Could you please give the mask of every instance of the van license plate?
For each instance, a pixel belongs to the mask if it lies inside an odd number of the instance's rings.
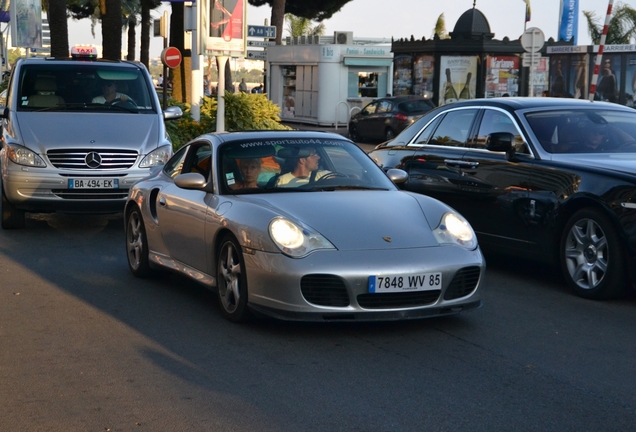
[[[118,178],[81,178],[79,179],[68,179],[68,189],[119,189]]]

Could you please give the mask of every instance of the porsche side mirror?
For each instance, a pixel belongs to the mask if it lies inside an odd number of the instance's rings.
[[[389,169],[386,173],[387,175],[394,184],[400,184],[405,183],[408,179],[408,173],[405,171],[401,169],[391,168],[393,169]]]
[[[207,181],[203,175],[199,173],[184,173],[186,174],[181,174],[175,177],[174,180],[175,185],[182,189],[199,190],[203,189],[206,185]]]

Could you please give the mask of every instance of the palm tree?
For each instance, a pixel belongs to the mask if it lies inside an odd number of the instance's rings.
[[[122,21],[123,28],[127,29],[127,51],[126,60],[135,60],[136,30],[136,27],[139,21],[138,18],[141,12],[141,5],[139,0],[122,0],[123,23]]]
[[[435,25],[433,34],[433,38],[436,34],[440,39],[448,39],[449,35],[446,29],[445,22],[444,13],[442,13],[437,19]]]
[[[317,36],[324,35],[326,28],[323,22],[314,26],[312,20],[305,18],[296,16],[289,13],[285,15],[286,27],[285,29],[291,37],[304,36],[302,35]]]
[[[636,39],[636,10],[626,5],[619,3],[613,10],[610,20],[606,37],[605,44],[630,44],[632,40]],[[600,42],[605,21],[605,17],[597,17],[595,13],[591,11],[582,11],[587,20],[589,34],[592,40],[593,44],[599,44]]]
[[[69,45],[67,19],[66,2],[65,0],[49,0],[47,6],[47,17],[49,22],[49,26],[51,38],[51,55],[55,57],[69,57]]]

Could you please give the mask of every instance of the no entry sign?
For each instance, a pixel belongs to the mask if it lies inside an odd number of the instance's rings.
[[[173,47],[167,47],[162,51],[161,56],[162,63],[169,68],[175,68],[179,66],[182,60],[182,56],[180,52],[177,48]]]

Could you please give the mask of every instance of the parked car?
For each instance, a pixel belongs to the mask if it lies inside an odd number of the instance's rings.
[[[622,296],[635,279],[636,231],[636,110],[615,104],[571,99],[543,98],[502,98],[474,100],[450,104],[428,113],[392,141],[380,145],[369,154],[384,169],[397,167],[408,172],[409,177],[403,189],[437,198],[457,210],[471,223],[484,249],[560,264],[567,284],[581,297],[597,299]]]
[[[355,142],[359,142],[365,139],[378,140],[389,140],[393,138],[407,127],[416,119],[435,107],[434,103],[429,99],[418,96],[397,96],[376,99],[367,105],[360,111],[352,116],[348,126],[349,134],[350,138]]]
[[[430,317],[451,314],[481,306],[481,288],[485,263],[471,228],[460,214],[438,201],[422,195],[401,192],[392,182],[407,179],[402,170],[389,170],[388,176],[355,144],[337,134],[301,131],[264,131],[209,134],[201,136],[182,148],[155,174],[134,185],[130,191],[125,210],[125,224],[128,264],[134,276],[146,277],[158,269],[167,269],[185,275],[217,291],[222,313],[230,321],[243,321],[252,311],[281,319],[320,321],[345,320],[392,320]],[[295,170],[307,166],[312,172],[298,177]]]
[[[163,121],[180,118],[183,112],[176,106],[162,111],[148,71],[142,63],[123,61],[97,60],[95,48],[73,47],[73,58],[21,58],[13,66],[6,96],[0,110],[1,135],[0,145],[1,185],[1,224],[4,229],[20,228],[25,226],[25,212],[122,213],[129,187],[138,180],[148,175],[152,167],[165,163],[172,154],[172,145]]]

